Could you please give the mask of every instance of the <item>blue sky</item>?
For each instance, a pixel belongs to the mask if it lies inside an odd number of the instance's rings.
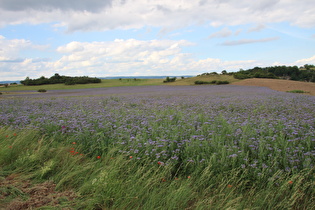
[[[220,72],[224,70],[232,72],[257,66],[294,65],[315,64],[315,0],[202,0],[198,1],[184,0],[49,0],[42,1],[34,0],[0,0],[0,81],[9,80],[21,80],[27,77],[36,78],[42,76],[49,77],[56,73],[71,76],[93,76],[97,77],[114,76],[196,75],[207,72]]]

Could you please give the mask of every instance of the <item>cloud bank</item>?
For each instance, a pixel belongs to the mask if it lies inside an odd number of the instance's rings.
[[[6,40],[3,36],[0,44],[11,45],[19,45],[12,48],[11,52],[8,51],[3,54],[11,54],[11,57],[5,57],[0,55],[0,77],[10,77],[12,79],[24,79],[28,76],[32,78],[37,78],[41,76],[45,76],[49,77],[55,73],[72,76],[85,75],[87,71],[90,76],[97,76],[95,77],[130,75],[130,76],[145,75],[195,75],[206,72],[212,72],[222,69],[233,70],[260,65],[257,61],[252,60],[236,61],[226,61],[216,58],[196,59],[192,54],[183,52],[183,47],[190,46],[194,44],[184,40],[151,40],[147,41],[132,39],[123,40],[117,39],[113,41],[103,42],[71,42],[56,49],[56,52],[60,54],[60,59],[53,61],[45,59],[23,58],[19,57],[18,51],[25,47],[32,48],[39,47],[26,40]],[[9,61],[16,62],[12,65]],[[10,68],[10,72],[5,70]]]
[[[285,52],[290,56],[289,49],[304,49],[302,50],[291,50],[291,57],[284,56],[273,49],[264,50],[263,46],[254,52],[249,48],[250,44],[258,44],[272,42],[281,49],[288,40],[292,43],[304,36],[295,35],[277,28],[280,24],[302,28],[315,28],[315,0],[307,0],[300,1],[294,0],[199,0],[195,1],[183,0],[78,0],[0,0],[0,27],[23,24],[27,28],[37,24],[46,24],[57,30],[49,34],[55,39],[74,36],[73,41],[66,41],[54,42],[54,47],[35,44],[36,40],[40,35],[31,35],[32,41],[25,38],[8,39],[0,35],[0,78],[14,78],[23,79],[27,76],[31,77],[50,76],[57,72],[64,75],[83,75],[94,76],[123,75],[183,75],[225,70],[232,71],[260,66],[267,66],[274,62],[291,60],[298,56],[299,60],[290,65],[301,65],[314,62],[314,57],[310,56],[311,48],[303,55],[305,44],[301,42],[295,47],[290,48]],[[153,32],[142,40],[136,39],[136,33],[120,37],[126,38],[114,40],[116,29],[124,29],[127,35],[129,29],[136,29],[161,30],[157,32]],[[75,39],[76,35],[81,33],[88,36],[91,31],[110,33],[113,38],[109,41],[101,41],[93,42],[93,35],[87,39]],[[313,33],[302,39],[311,45],[314,38]],[[184,32],[177,29],[193,31],[184,35],[175,36]],[[273,32],[267,30],[275,26]],[[156,36],[162,38],[162,40],[155,40]],[[266,52],[271,52],[268,59]],[[63,34],[59,31],[68,32]]]
[[[250,1],[228,0],[202,0],[198,1],[184,0],[160,0],[156,1],[148,0],[84,0],[47,0],[43,1],[33,0],[0,0],[0,15],[1,13],[0,25],[27,23],[31,23],[36,24],[40,23],[59,22],[59,26],[65,26],[69,32],[80,31],[140,28],[146,26],[153,26],[166,28],[170,29],[192,25],[204,24],[208,24],[212,26],[249,24],[253,23],[262,25],[266,23],[283,22],[287,22],[302,27],[315,27],[315,1],[311,0],[304,0],[302,5],[300,1],[292,0],[260,0]]]
[[[89,1],[83,0],[1,0],[0,3],[0,8],[7,11],[23,11],[27,10],[38,11],[43,11],[50,12],[55,10],[68,11],[81,11],[98,12],[103,9],[111,6],[112,0],[87,0]]]

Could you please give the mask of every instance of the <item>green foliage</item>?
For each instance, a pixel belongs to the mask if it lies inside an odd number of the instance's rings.
[[[92,78],[85,76],[78,77],[60,76],[60,75],[56,73],[55,75],[49,78],[46,78],[43,76],[37,79],[31,79],[28,77],[24,80],[21,81],[21,85],[22,84],[26,86],[38,85],[53,84],[65,84],[69,85],[78,84],[99,83],[101,83],[101,79],[96,78]]]
[[[229,81],[216,81],[216,83],[214,84],[220,85],[225,84],[229,84]]]
[[[257,78],[269,78],[278,79],[276,78],[284,79],[288,79],[298,81],[315,82],[315,71],[312,67],[312,65],[306,65],[305,70],[300,69],[296,66],[274,66],[262,68],[261,67],[257,67],[250,69],[246,70],[241,70],[233,74],[234,78],[238,79]]]
[[[166,80],[163,81],[164,83],[175,82],[176,78],[177,77],[169,78],[171,77],[166,77]]]
[[[239,72],[233,74],[233,75],[235,79],[246,79],[254,77],[247,72],[241,71]]]
[[[305,64],[304,67],[307,71],[308,70],[315,69],[315,65]]]
[[[198,80],[194,82],[196,85],[207,84],[216,84],[217,85],[228,84],[231,82],[227,81],[214,80],[210,81],[200,81]]]
[[[70,79],[69,78],[66,82],[65,80],[65,85],[75,85],[76,84],[74,80]]]
[[[292,91],[288,91],[286,92],[293,93],[308,93],[302,90],[290,90]]]
[[[132,157],[120,155],[115,147],[98,157],[94,154],[91,158],[81,153],[82,146],[71,142],[72,138],[65,138],[61,140],[57,137],[47,137],[35,130],[28,129],[24,130],[14,130],[7,128],[0,128],[0,164],[1,168],[0,175],[3,179],[11,174],[19,174],[19,179],[33,180],[34,183],[44,182],[50,180],[57,184],[57,190],[74,189],[79,196],[75,201],[74,209],[257,209],[263,206],[267,209],[307,209],[315,203],[312,177],[315,170],[304,170],[297,174],[287,174],[280,171],[271,176],[262,173],[261,178],[266,177],[269,181],[253,181],[250,176],[251,170],[232,169],[227,172],[216,170],[215,165],[219,165],[215,157],[210,158],[202,165],[198,166],[193,163],[182,164],[184,169],[194,166],[188,175],[173,173],[174,169],[172,165],[152,164],[151,160],[144,158],[138,161]],[[16,188],[10,188],[0,187],[1,193],[10,193],[13,198],[20,197],[27,200],[27,195]]]
[[[216,72],[213,72],[209,73],[203,73],[199,75],[196,76],[205,76],[214,75],[218,75],[218,73]]]
[[[43,93],[46,92],[48,91],[45,89],[40,89],[37,91]]]
[[[198,80],[194,82],[196,85],[205,84],[211,84],[209,82],[201,81]]]

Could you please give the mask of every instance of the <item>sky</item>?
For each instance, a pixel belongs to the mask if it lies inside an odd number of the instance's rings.
[[[151,0],[0,0],[0,81],[11,80],[22,80],[28,77],[32,79],[44,76],[49,78],[56,73],[68,76],[86,76],[97,77],[120,76],[167,76],[196,75],[208,72],[233,72],[258,66],[262,67],[280,65],[294,65],[315,64],[315,0]]]

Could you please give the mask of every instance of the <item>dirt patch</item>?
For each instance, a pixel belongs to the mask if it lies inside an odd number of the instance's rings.
[[[12,210],[35,209],[41,207],[47,206],[54,207],[60,207],[63,209],[73,209],[70,207],[74,205],[74,201],[76,197],[75,193],[71,191],[65,191],[59,192],[55,190],[56,185],[52,182],[48,181],[38,184],[31,184],[31,181],[27,180],[21,180],[17,174],[12,174],[0,180],[0,209]]]
[[[232,83],[234,84],[232,85],[252,86],[260,86],[267,87],[274,90],[281,91],[285,92],[295,90],[301,90],[308,93],[304,93],[306,94],[315,96],[315,83],[306,82],[302,82],[289,80],[269,79],[265,79],[253,78],[251,79],[247,79]]]

